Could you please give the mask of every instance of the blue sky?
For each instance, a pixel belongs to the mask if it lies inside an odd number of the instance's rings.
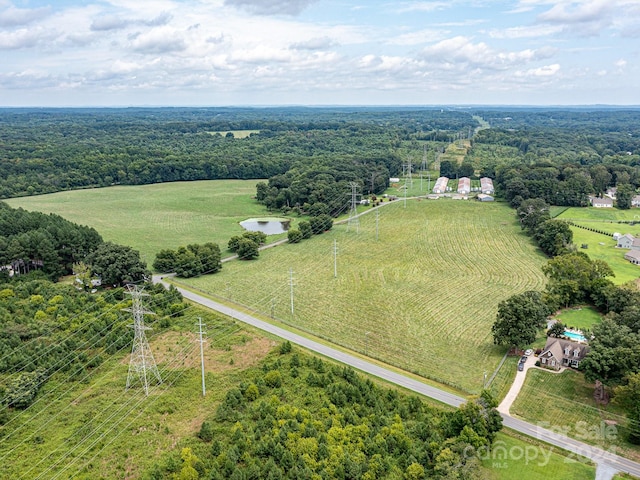
[[[0,106],[257,105],[414,105],[471,104],[566,105],[614,104],[619,105],[640,105],[640,0],[498,0],[398,1],[281,0],[0,0]]]

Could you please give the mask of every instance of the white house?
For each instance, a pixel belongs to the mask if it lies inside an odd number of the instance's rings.
[[[632,246],[634,241],[634,236],[630,234],[626,234],[618,237],[616,246],[619,248],[631,249]]]

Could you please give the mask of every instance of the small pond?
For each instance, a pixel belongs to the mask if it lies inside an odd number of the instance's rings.
[[[291,222],[289,219],[281,218],[266,218],[256,219],[252,218],[240,222],[240,224],[245,230],[262,232],[268,235],[273,235],[287,232]]]

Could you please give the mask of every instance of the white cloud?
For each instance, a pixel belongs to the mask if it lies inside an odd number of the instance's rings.
[[[442,40],[450,33],[444,30],[428,29],[424,29],[422,30],[414,31],[398,35],[387,40],[386,44],[393,45],[401,45],[406,46],[417,45]]]
[[[0,27],[22,26],[44,18],[50,15],[51,9],[50,7],[45,7],[30,9],[25,9],[17,8],[10,4],[7,8],[0,10]]]
[[[551,64],[553,65],[548,65],[537,68],[527,70],[525,73],[525,76],[542,77],[546,77],[555,76],[560,70],[560,64]]]
[[[293,43],[291,46],[292,49],[299,50],[325,50],[334,46],[335,42],[330,38],[326,36],[321,37],[316,37],[298,42]]]
[[[503,29],[491,29],[488,33],[491,38],[502,39],[540,38],[550,36],[558,33],[562,31],[562,27],[555,25],[531,25],[529,26],[520,26]]]
[[[187,48],[187,44],[181,33],[177,32],[173,29],[169,28],[157,28],[150,31],[135,35],[130,42],[132,49],[138,52],[158,54],[165,53],[182,51]]]
[[[416,1],[418,2],[403,3],[399,4],[398,13],[419,12],[429,12],[438,10],[447,9],[451,7],[451,2],[437,1]]]
[[[231,6],[243,8],[251,13],[262,15],[274,15],[281,14],[294,16],[299,14],[305,9],[318,0],[225,0],[225,6]]]

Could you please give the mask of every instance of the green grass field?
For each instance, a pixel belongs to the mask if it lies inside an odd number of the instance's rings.
[[[600,313],[592,307],[588,306],[580,306],[582,307],[571,308],[563,310],[558,314],[554,316],[554,317],[566,326],[580,330],[591,329],[594,325],[599,323],[602,321],[602,317]]]
[[[493,451],[480,454],[482,465],[490,469],[483,478],[494,480],[536,480],[541,478],[550,479],[577,480],[591,480],[595,478],[595,467],[566,455],[554,447],[544,444],[536,444],[524,440],[516,434],[499,433],[495,442]]]
[[[245,232],[238,222],[248,218],[269,216],[267,210],[254,200],[256,180],[224,180],[165,183],[141,186],[118,186],[98,189],[78,190],[45,195],[11,199],[6,201],[11,207],[21,207],[27,210],[58,214],[71,221],[93,227],[107,240],[130,246],[140,251],[142,257],[150,266],[159,250],[165,248],[176,249],[187,244],[211,242],[218,243],[224,252],[230,237]]]
[[[640,276],[640,267],[632,264],[623,258],[626,250],[616,248],[616,242],[612,237],[573,226],[572,229],[574,237],[573,241],[579,248],[583,244],[588,244],[588,249],[578,249],[588,254],[590,258],[602,260],[609,264],[616,276],[611,279],[614,283],[619,284],[635,280]],[[564,220],[570,220],[577,225],[597,229],[612,234],[617,232],[623,234],[630,233],[636,236],[640,236],[640,223],[633,225],[617,223],[621,220],[640,222],[640,209],[620,210],[612,208],[568,208],[556,218]]]
[[[607,449],[613,449],[617,453],[637,461],[640,460],[640,448],[625,441],[625,426],[627,421],[623,411],[612,403],[606,406],[597,406],[593,398],[593,385],[586,382],[582,374],[569,369],[557,374],[537,369],[529,369],[524,386],[510,410],[512,414],[534,423],[543,422],[541,425],[585,442]],[[607,424],[615,421],[615,425]]]
[[[379,210],[379,240],[376,240],[376,214],[372,211],[360,219],[359,233],[354,226],[336,225],[332,231],[294,245],[287,244],[261,252],[259,260],[227,262],[219,274],[183,282],[206,293],[226,298],[341,345],[468,392],[478,392],[482,385],[484,372],[493,373],[504,351],[492,344],[490,328],[494,321],[499,301],[518,292],[542,288],[545,279],[540,269],[545,260],[517,225],[511,209],[502,204],[485,204],[442,199],[437,201],[418,200],[393,202]],[[337,246],[337,278],[334,278],[334,240]],[[291,280],[293,280],[294,314],[291,314]]]

